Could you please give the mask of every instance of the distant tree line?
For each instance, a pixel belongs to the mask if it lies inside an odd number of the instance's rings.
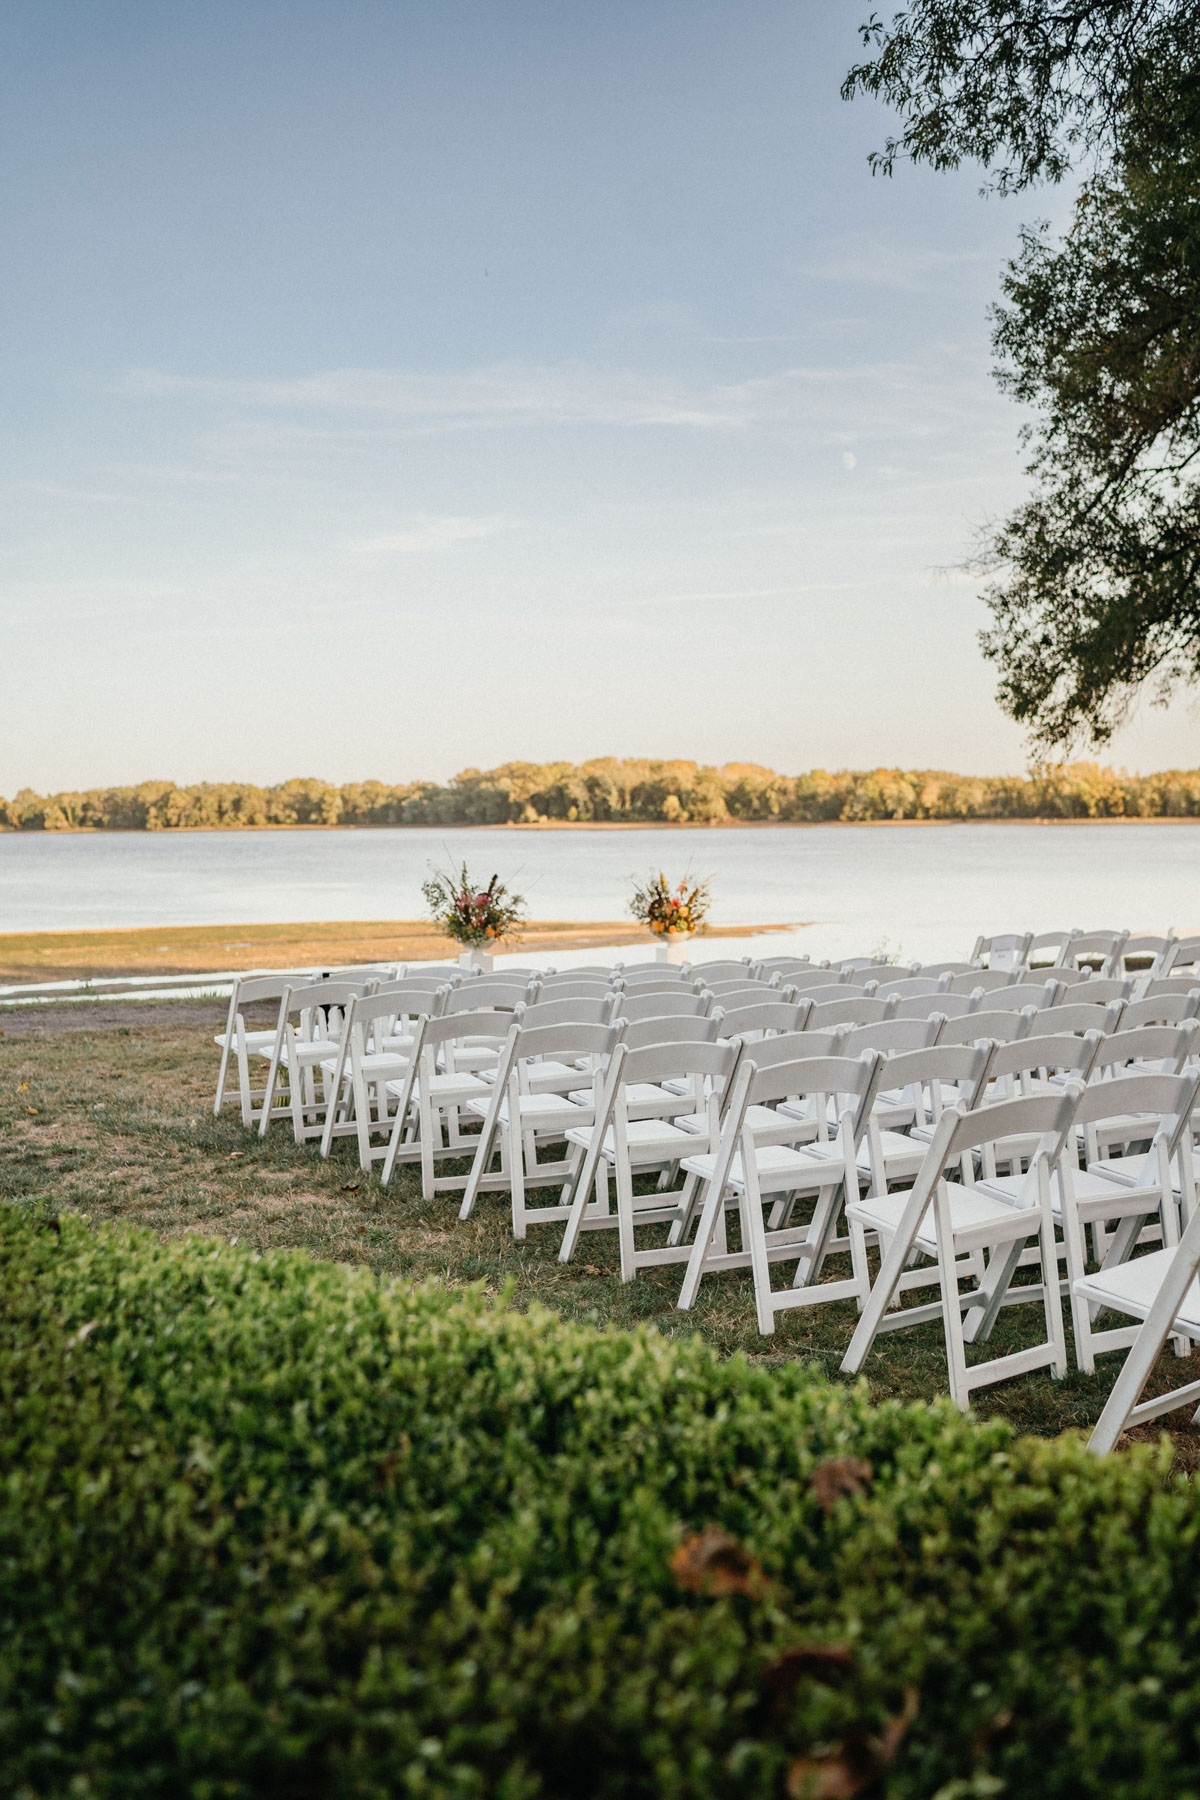
[[[317,779],[293,779],[271,787],[232,782],[178,786],[168,781],[45,796],[23,789],[10,800],[0,799],[0,826],[19,830],[237,828],[273,826],[457,826],[559,822],[708,824],[769,821],[801,823],[944,820],[1200,817],[1200,769],[1137,775],[1087,762],[1036,766],[1023,777],[979,777],[929,770],[812,771],[791,778],[753,764],[699,765],[694,762],[601,758],[580,765],[511,763],[489,771],[466,769],[445,785],[428,782],[391,785],[373,780],[336,786]]]

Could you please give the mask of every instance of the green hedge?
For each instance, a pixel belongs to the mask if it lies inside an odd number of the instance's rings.
[[[26,1800],[158,1797],[475,1796],[502,1799],[832,1795],[1200,1796],[1200,1508],[1155,1452],[1096,1462],[1075,1442],[1016,1441],[1002,1424],[963,1420],[946,1405],[878,1407],[798,1366],[768,1370],[655,1335],[587,1330],[468,1294],[379,1283],[365,1271],[190,1239],[172,1242],[7,1208],[0,1211],[0,1792]]]

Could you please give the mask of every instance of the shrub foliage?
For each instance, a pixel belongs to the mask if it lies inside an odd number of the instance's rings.
[[[720,1361],[698,1342],[575,1327],[466,1292],[380,1283],[365,1272],[282,1252],[263,1258],[201,1238],[170,1242],[10,1207],[0,1217],[0,1460],[0,1789],[24,1800],[415,1795],[553,1800],[806,1794],[1192,1796],[1200,1792],[1197,1501],[1149,1450],[1097,1464],[1075,1441],[1016,1441],[1004,1425],[963,1420],[946,1405],[872,1407],[864,1391],[832,1387],[806,1369]]]

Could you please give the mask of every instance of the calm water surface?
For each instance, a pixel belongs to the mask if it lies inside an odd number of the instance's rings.
[[[424,912],[419,886],[431,858],[442,865],[464,859],[485,879],[494,869],[528,897],[533,917],[564,920],[621,919],[632,878],[662,866],[674,880],[686,870],[713,878],[715,924],[795,923],[778,942],[800,945],[815,956],[855,954],[884,946],[907,957],[965,956],[978,932],[1069,927],[1200,931],[1200,824],[1137,823],[1125,825],[918,825],[583,831],[435,831],[410,829],[78,835],[0,833],[0,930],[416,918]]]

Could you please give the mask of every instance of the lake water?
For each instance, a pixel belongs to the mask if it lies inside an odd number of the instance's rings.
[[[790,923],[793,928],[770,939],[717,941],[708,955],[798,946],[818,958],[887,949],[907,960],[966,956],[979,932],[1115,927],[1200,933],[1200,824],[1152,822],[1108,825],[923,825],[576,831],[542,830],[433,831],[412,829],[77,835],[0,833],[0,931],[416,918],[425,912],[419,888],[431,859],[444,866],[464,859],[484,880],[495,870],[527,898],[533,918],[568,920],[621,919],[632,879],[662,866],[674,881],[685,871],[713,878],[714,924]],[[559,964],[597,960],[593,952],[559,955]]]

